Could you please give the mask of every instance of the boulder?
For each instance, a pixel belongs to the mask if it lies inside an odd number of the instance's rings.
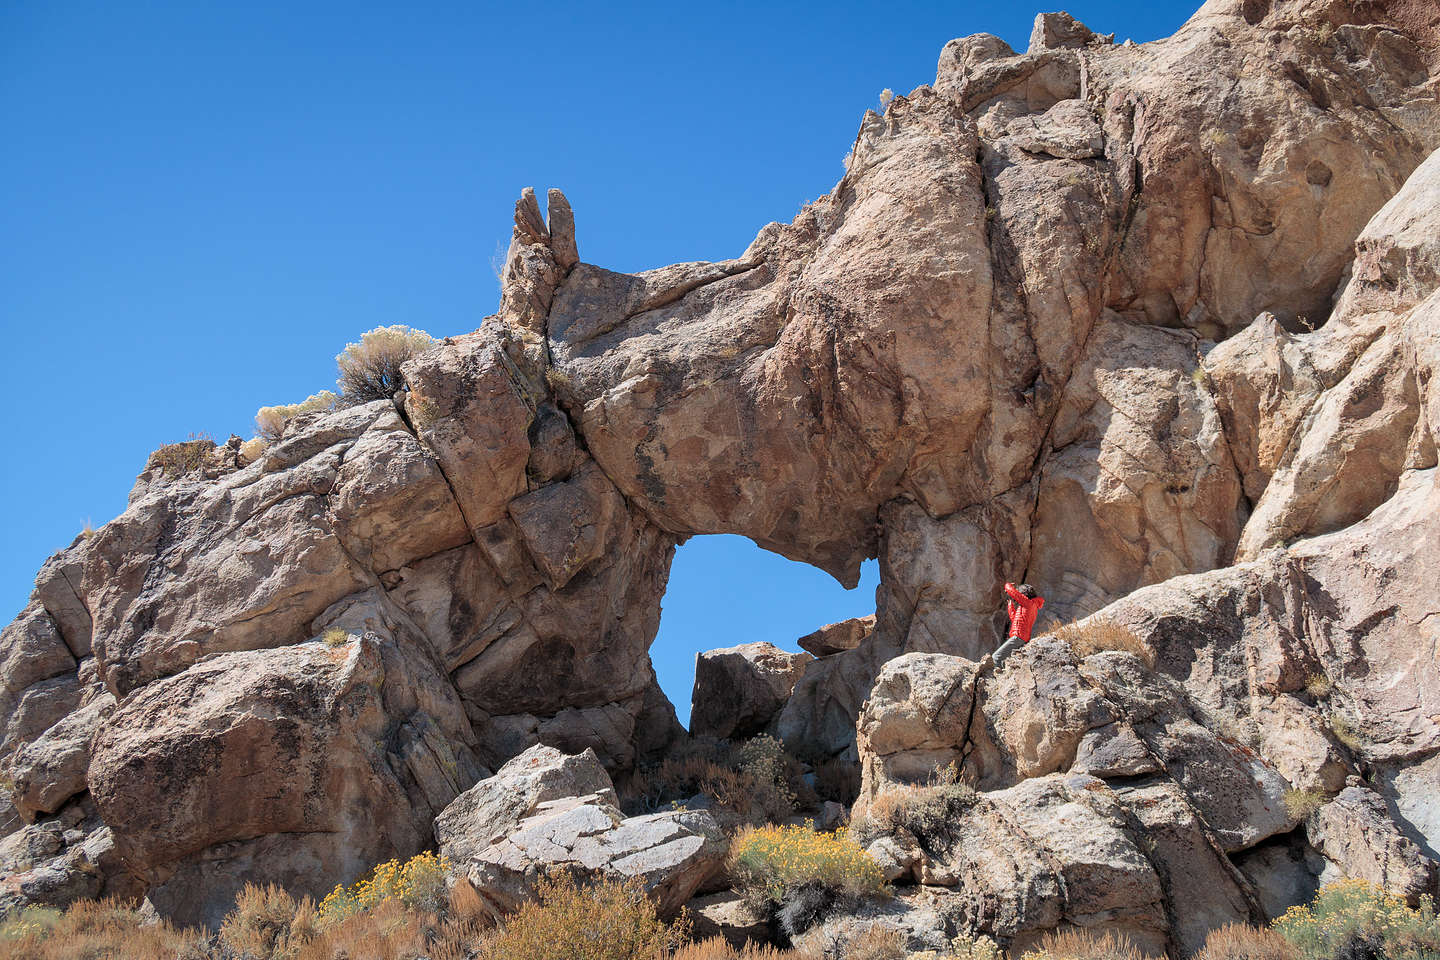
[[[555,870],[567,870],[580,875],[639,880],[655,899],[662,914],[673,914],[721,867],[727,847],[710,812],[677,810],[630,818],[622,815],[610,780],[592,751],[571,757],[539,745],[528,750],[458,798],[436,819],[435,830],[441,853],[476,890],[495,917],[508,913],[533,895],[537,883]]]
[[[812,657],[807,653],[790,653],[765,642],[754,642],[697,654],[690,729],[693,735],[732,739],[746,739],[764,731],[784,705]]]
[[[798,639],[797,644],[804,650],[816,657],[828,656],[853,649],[858,646],[873,629],[875,624],[875,615],[865,617],[853,618],[827,625]]]
[[[535,814],[543,805],[575,797],[594,796],[616,807],[619,802],[609,777],[592,750],[569,756],[550,746],[535,745],[504,765],[492,776],[478,782],[461,794],[440,813],[434,824],[435,838],[443,853],[457,863],[472,859],[516,829],[521,822]]]
[[[191,923],[218,924],[243,882],[279,882],[295,892],[320,897],[338,882],[350,882],[379,861],[413,855],[431,843],[431,819],[481,773],[466,746],[471,735],[455,694],[423,659],[393,639],[368,631],[336,645],[318,641],[278,649],[238,652],[213,657],[170,678],[150,684],[116,708],[95,736],[87,780],[100,816],[111,829],[122,858],[150,883],[149,898],[164,914]]]

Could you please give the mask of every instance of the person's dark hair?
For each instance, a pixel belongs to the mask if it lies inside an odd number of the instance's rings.
[[[1016,590],[1028,598],[1034,598],[1037,596],[1037,592],[1030,584],[1020,584]]]

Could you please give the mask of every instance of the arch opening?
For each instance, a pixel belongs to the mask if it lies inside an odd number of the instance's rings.
[[[879,566],[875,559],[864,561],[858,586],[847,590],[821,569],[766,550],[741,535],[696,535],[676,549],[661,607],[660,625],[650,653],[660,687],[673,705],[680,723],[689,731],[692,727],[691,709],[697,656],[706,651],[764,641],[790,653],[801,651],[796,640],[828,624],[875,613]]]

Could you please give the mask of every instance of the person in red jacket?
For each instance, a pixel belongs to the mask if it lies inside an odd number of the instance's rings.
[[[1003,586],[1008,597],[1007,610],[1009,625],[1007,640],[994,653],[990,659],[991,663],[998,665],[1019,647],[1030,640],[1032,630],[1044,601],[1030,584],[1015,585],[1008,582]]]

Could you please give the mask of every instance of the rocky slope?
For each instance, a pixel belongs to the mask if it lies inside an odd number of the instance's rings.
[[[1020,940],[1061,923],[1112,925],[1179,953],[1216,923],[1271,914],[1327,872],[1370,877],[1414,892],[1433,887],[1439,834],[1436,576],[1436,364],[1440,362],[1440,87],[1430,50],[1440,30],[1425,5],[1334,0],[1210,0],[1172,39],[1119,47],[1062,14],[1042,14],[1024,54],[985,34],[947,43],[934,81],[864,117],[841,183],[787,224],[768,224],[739,258],[624,275],[579,261],[575,218],[561,193],[521,195],[498,314],[409,363],[398,397],[298,419],[254,461],[219,446],[186,472],[152,459],[123,515],[50,559],[0,645],[8,809],[0,856],[5,903],[142,894],[169,917],[214,923],[247,879],[316,894],[388,857],[460,842],[470,877],[501,910],[545,858],[647,876],[670,904],[715,884],[715,825],[698,814],[636,824],[620,815],[608,778],[661,758],[683,735],[648,663],[674,544],[694,534],[735,533],[854,584],[862,558],[881,558],[875,618],[830,626],[806,639],[814,658],[741,648],[708,658],[695,698],[708,733],[772,731],[800,756],[861,766],[864,798],[953,760],[982,790],[953,845],[890,844],[918,943],[965,926]],[[1036,642],[1002,672],[980,676],[975,662],[998,641],[1002,582],[1029,580],[1059,621],[1092,615],[1132,627],[1156,658],[1153,670],[1125,653],[1078,658],[1057,641]],[[502,810],[473,791],[506,792],[520,762],[564,765],[536,744],[590,757],[580,786]],[[1286,789],[1319,790],[1328,802],[1302,822],[1281,801]]]

